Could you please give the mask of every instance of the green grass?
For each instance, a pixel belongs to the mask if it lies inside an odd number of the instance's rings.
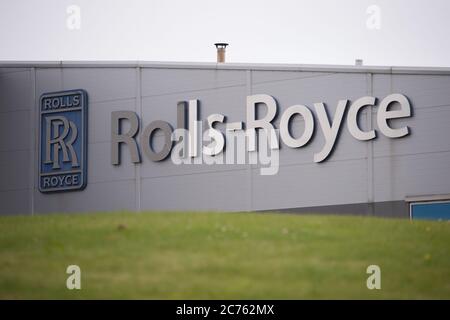
[[[427,298],[450,299],[450,224],[446,222],[430,222],[360,217],[287,215],[283,214],[228,213],[97,213],[89,214],[0,217],[0,299],[26,298],[99,299],[107,298],[142,299],[288,299],[344,298],[358,299],[401,298]],[[72,264],[80,265],[82,290],[67,290],[66,285],[66,267]],[[366,267],[372,264],[381,266],[381,290],[368,290],[366,286]]]

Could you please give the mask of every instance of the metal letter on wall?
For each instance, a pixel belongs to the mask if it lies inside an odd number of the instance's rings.
[[[75,190],[80,190],[85,188],[87,181],[87,110],[88,103],[86,91],[81,90],[74,90],[50,93],[43,94],[40,99],[39,114],[39,190],[42,192],[49,192]]]

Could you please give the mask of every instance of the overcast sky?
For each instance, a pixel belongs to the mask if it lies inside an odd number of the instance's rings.
[[[444,0],[220,0],[125,0],[121,1],[103,0],[68,1],[64,0],[0,0],[0,60],[136,60],[159,61],[192,61],[215,62],[214,42],[228,42],[227,62],[299,63],[304,64],[354,64],[355,58],[362,58],[366,65],[450,66],[450,0]]]

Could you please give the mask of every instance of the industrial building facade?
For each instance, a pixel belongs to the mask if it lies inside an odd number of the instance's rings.
[[[195,211],[276,211],[374,215],[392,217],[445,218],[450,216],[450,69],[349,66],[280,65],[216,63],[48,62],[4,62],[0,66],[0,214],[28,214],[122,210]],[[216,123],[215,128],[224,134],[230,128],[237,132],[249,125],[249,101],[255,104],[253,120],[262,119],[275,108],[269,123],[286,139],[279,138],[277,170],[275,174],[261,174],[262,163],[211,164],[207,163],[175,164],[170,154],[176,143],[167,139],[175,129],[191,121],[193,115],[206,129],[213,118]],[[320,156],[332,135],[332,148]],[[232,149],[225,147],[222,154]]]

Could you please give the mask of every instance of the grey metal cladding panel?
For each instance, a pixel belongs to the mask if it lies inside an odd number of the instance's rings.
[[[111,153],[110,142],[103,142],[101,143],[88,144],[88,183],[94,183],[101,182],[122,180],[135,178],[135,165],[131,163],[130,152],[123,152],[121,156],[123,163],[118,166],[111,164]]]
[[[277,175],[269,176],[264,176],[259,174],[259,169],[252,170],[252,198],[253,210],[264,210],[288,208],[330,205],[367,202],[367,165],[365,160],[350,160],[348,161],[339,161],[316,164],[317,163],[281,167]]]
[[[252,83],[254,84],[268,82],[280,81],[294,79],[305,78],[309,78],[327,75],[329,75],[333,73],[319,72],[315,72],[293,71],[258,71],[252,70]]]
[[[63,68],[63,77],[64,89],[72,89],[81,88],[86,90],[89,95],[89,103],[99,102],[100,101],[135,98],[137,81],[136,72],[136,68]]]
[[[25,189],[29,187],[30,161],[30,150],[21,150],[19,151],[8,151],[0,152],[0,191],[5,190],[10,190]]]
[[[431,107],[415,109],[412,118],[398,119],[390,122],[393,127],[409,126],[410,130],[410,135],[398,139],[389,139],[378,132],[378,137],[374,144],[374,157],[381,157],[414,154],[439,152],[446,151],[450,151],[450,105],[441,107]]]
[[[51,193],[43,194],[36,190],[34,194],[35,200],[35,213],[70,212],[103,211],[124,210],[135,210],[135,180],[118,181],[99,183],[89,183],[84,191],[80,192]]]
[[[450,172],[449,168],[450,160],[450,152],[443,152],[439,153],[433,153],[413,155],[388,157],[378,158],[374,159],[374,189],[375,201],[383,201],[404,200],[406,196],[411,196],[441,194],[450,193]]]
[[[36,71],[36,97],[39,98],[43,93],[52,92],[62,91],[63,89],[62,72],[62,68],[37,68]]]
[[[142,192],[141,197],[143,210],[199,210],[204,211],[208,210],[235,211],[246,210],[247,206],[249,193],[247,181],[248,173],[245,169],[240,171],[218,172],[203,174],[186,175],[182,177],[174,177],[146,178],[141,180]]]
[[[367,95],[367,74],[336,74],[326,75],[309,78],[293,79],[282,81],[278,81],[256,84],[252,84],[252,94],[257,94],[262,93],[274,96],[278,103],[280,112],[284,111],[287,107],[297,104],[304,104],[313,110],[313,104],[319,102],[324,102],[331,114],[334,114],[339,99],[348,99],[353,100],[365,95]]]
[[[0,73],[0,112],[19,110],[29,110],[33,104],[32,90],[31,75],[31,71],[20,71],[22,72],[4,73]]]
[[[392,75],[390,74],[373,74],[372,77],[372,95],[378,98],[382,98],[391,93],[393,93],[392,88]],[[401,93],[403,92],[398,92]]]
[[[373,75],[373,94],[379,98],[383,97],[390,93],[401,93],[407,96],[411,103],[413,110],[424,108],[440,106],[450,106],[450,76],[442,75]]]
[[[450,106],[450,76],[428,75],[392,75],[392,85],[393,91],[402,93],[408,96],[415,109],[428,107],[441,106],[443,105]]]
[[[391,121],[393,127],[409,126],[410,130],[410,135],[399,139],[389,139],[379,134],[378,140],[374,145],[374,157],[381,157],[446,151],[450,151],[450,124],[450,76],[438,75],[373,75],[373,91],[375,96],[383,97],[392,92],[398,92],[406,95],[411,102],[412,110],[412,118],[398,119]]]
[[[173,69],[162,69],[142,68],[142,96],[146,96],[168,94],[180,92],[203,90],[221,87],[246,85],[246,70],[227,70]]]
[[[111,113],[115,111],[121,111],[125,110],[130,111],[136,111],[136,99],[132,99],[124,100],[117,100],[101,102],[91,103],[90,102],[88,110],[89,114],[88,117],[89,143],[103,142],[111,141]],[[125,120],[123,123],[123,132],[127,132],[128,128],[128,124]]]
[[[190,99],[199,99],[199,118],[205,122],[208,115],[215,113],[225,114],[227,122],[246,121],[246,98],[247,94],[245,86],[237,86],[239,87],[215,88],[199,92],[185,92],[161,96],[145,97],[142,100],[142,118],[144,123],[148,123],[155,120],[162,120],[167,121],[176,127],[177,105],[177,101],[186,101]]]
[[[17,110],[19,111],[12,112],[0,113],[0,151],[24,150],[30,148],[30,119],[29,121],[30,114],[30,110]]]
[[[29,201],[30,197],[30,192],[27,188],[22,190],[0,191],[0,215],[19,214],[30,214],[30,205]]]
[[[126,147],[122,148],[121,156],[124,164],[120,166],[115,166],[111,165],[110,152],[111,128],[111,112],[119,110],[130,110],[135,111],[136,107],[135,96],[127,99],[120,98],[123,92],[115,95],[118,100],[108,100],[107,96],[107,90],[92,87],[88,93],[89,97],[88,120],[89,140],[88,149],[88,184],[99,182],[129,179],[134,179],[134,165],[126,165],[131,163],[130,159],[129,152],[125,152]],[[119,77],[109,84],[114,87],[121,86],[123,79]],[[131,70],[135,80],[136,69],[122,69],[129,76]],[[100,75],[99,78],[109,75],[109,68],[105,74]],[[128,91],[134,94],[134,87]],[[124,122],[124,130],[127,130],[127,124]],[[81,88],[86,88],[86,86],[81,86]],[[94,98],[94,103],[90,100]],[[101,99],[107,100],[100,102]],[[88,80],[88,86],[90,85]]]

